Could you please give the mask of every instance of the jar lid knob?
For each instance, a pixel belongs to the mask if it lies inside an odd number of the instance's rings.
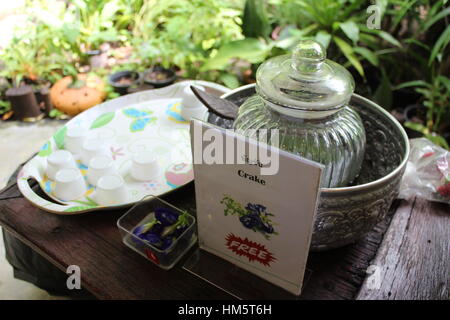
[[[291,67],[295,70],[301,73],[314,73],[320,70],[323,63],[326,59],[326,51],[322,45],[318,42],[311,40],[303,40],[298,43],[294,50],[292,54],[292,60]]]

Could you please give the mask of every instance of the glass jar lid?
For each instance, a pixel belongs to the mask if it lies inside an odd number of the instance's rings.
[[[308,111],[319,111],[324,115],[333,113],[349,102],[354,89],[354,81],[352,75],[342,66],[326,58],[326,52],[320,43],[310,40],[304,40],[297,45],[292,54],[284,55],[272,58],[263,63],[257,70],[256,78],[257,84],[256,88],[259,95],[277,109],[286,109]],[[283,110],[279,112],[290,113]]]

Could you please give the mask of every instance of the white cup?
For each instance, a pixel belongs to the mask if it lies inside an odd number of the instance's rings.
[[[97,156],[103,155],[110,156],[111,154],[109,150],[108,151],[107,146],[103,140],[95,139],[89,139],[84,142],[82,146],[81,160],[84,165],[88,166],[91,159]]]
[[[74,154],[81,154],[82,152],[82,148],[83,144],[86,139],[88,134],[88,130],[86,128],[82,127],[69,127],[66,133],[65,142],[65,148]]]
[[[97,181],[96,194],[95,198],[99,204],[104,205],[118,205],[127,203],[129,199],[127,188],[123,179],[120,175],[116,174],[112,174],[103,176]]]
[[[55,180],[56,175],[59,170],[66,168],[77,168],[75,161],[72,154],[66,150],[55,150],[47,159],[47,167],[46,174],[51,180]]]
[[[195,95],[191,90],[190,86],[186,86],[183,90],[183,94],[180,113],[185,120],[189,121],[193,118],[204,119],[205,115],[208,110],[203,104]],[[195,88],[204,91],[206,90],[200,86],[195,86]]]
[[[115,168],[113,159],[109,156],[105,155],[100,155],[92,158],[89,162],[87,173],[87,178],[89,183],[96,186],[98,181],[102,176],[114,174],[116,173],[116,168]]]
[[[133,155],[132,160],[131,175],[135,180],[142,181],[147,181],[153,178],[158,174],[160,170],[159,165],[157,159],[153,153],[149,152],[141,152]]]
[[[87,190],[87,187],[84,179],[79,169],[75,168],[66,168],[58,171],[55,178],[55,186],[54,193],[56,197],[60,199],[65,201],[69,201],[74,200],[84,195]]]

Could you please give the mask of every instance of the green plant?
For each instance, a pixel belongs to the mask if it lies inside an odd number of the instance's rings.
[[[0,73],[3,77],[11,79],[13,86],[19,86],[23,79],[27,79],[33,82],[37,82],[56,81],[61,75],[61,71],[66,63],[66,57],[56,48],[52,44],[51,40],[53,36],[50,31],[39,25],[31,25],[26,33],[19,34],[13,37],[10,44],[0,54],[0,59],[4,62],[5,67]]]
[[[382,76],[381,84],[376,95],[376,101],[383,101],[384,105],[390,104],[392,95],[391,89],[401,83],[415,79],[423,79],[428,82],[432,83],[435,76],[441,73],[444,65],[450,63],[450,58],[446,58],[445,50],[450,38],[450,31],[446,18],[450,12],[446,7],[448,0],[433,1],[429,0],[389,0],[389,5],[386,9],[383,21],[383,29],[398,38],[402,46],[394,49],[388,48],[379,51],[380,69]]]
[[[130,39],[130,30],[134,22],[134,17],[142,4],[142,0],[134,0],[130,1],[122,0],[113,0],[109,1],[101,0],[75,0],[68,3],[62,2],[53,3],[46,0],[39,1],[28,1],[29,11],[35,22],[49,30],[53,35],[52,43],[61,50],[68,53],[70,63],[83,65],[88,62],[88,57],[86,53],[91,50],[97,50],[104,42],[110,42],[129,43]]]
[[[68,116],[63,112],[57,109],[53,109],[49,112],[49,116],[50,118],[59,119],[66,119]]]
[[[236,39],[243,38],[239,25],[240,6],[241,0],[234,1],[212,0],[168,0],[164,1],[146,0],[136,17],[132,34],[135,40],[133,44],[136,50],[133,58],[139,60],[142,66],[150,67],[158,63],[167,68],[172,67],[180,68],[184,76],[191,78],[199,77],[199,66],[224,43]]]
[[[447,142],[439,133],[441,126],[450,120],[450,78],[440,75],[435,77],[432,82],[428,82],[421,80],[414,81],[403,83],[395,88],[398,89],[408,87],[414,87],[416,91],[422,95],[423,99],[423,104],[426,108],[425,120],[425,124],[413,122],[405,122],[405,126],[421,133],[432,142],[449,150],[449,146]]]
[[[272,4],[281,6],[287,3],[290,7],[295,6],[298,13],[295,28],[288,29],[284,39],[283,47],[290,47],[299,40],[307,38],[312,38],[319,42],[328,49],[329,57],[334,60],[342,61],[346,66],[353,66],[360,76],[365,77],[364,62],[379,68],[379,51],[383,49],[385,42],[395,47],[400,47],[401,43],[387,32],[380,29],[371,29],[366,26],[369,16],[367,12],[368,2],[364,0],[297,0],[291,1],[273,0]],[[375,1],[380,9],[380,19],[382,18],[388,4],[388,0],[379,0]],[[289,9],[294,12],[294,7]]]
[[[390,0],[391,6],[386,9],[386,28],[388,32],[400,38],[402,45],[401,49],[385,55],[385,63],[389,72],[389,76],[392,81],[397,84],[403,82],[408,79],[421,77],[425,74],[429,79],[433,70],[429,67],[434,63],[441,62],[444,56],[445,47],[450,41],[450,30],[445,17],[450,13],[450,8],[446,8],[447,0],[429,1],[431,0],[409,0],[405,1],[397,0]],[[444,25],[438,26],[443,23]]]
[[[243,11],[242,24],[241,29],[245,38],[230,41],[223,43],[219,49],[214,51],[201,67],[200,70],[204,72],[208,71],[219,70],[219,79],[228,86],[232,88],[237,87],[239,83],[236,73],[236,67],[233,71],[233,63],[238,64],[239,60],[244,60],[255,65],[259,64],[270,56],[274,54],[275,46],[275,42],[271,40],[269,36],[271,28],[266,9],[262,1],[254,0],[247,0]]]
[[[353,66],[359,75],[365,79],[364,62],[379,68],[379,51],[384,48],[386,42],[393,46],[400,47],[400,43],[388,33],[382,30],[371,30],[365,25],[368,18],[367,10],[367,1],[361,0],[272,0],[268,1],[269,11],[262,1],[247,0],[244,12],[242,29],[246,38],[226,43],[202,66],[202,70],[227,70],[236,58],[241,59],[257,64],[272,56],[290,52],[301,39],[314,39],[328,49],[328,55],[330,59],[341,61],[346,66]],[[276,40],[270,37],[271,25],[279,25],[274,31]],[[387,0],[376,1],[382,8],[386,7]],[[266,12],[271,11],[271,16]]]
[[[0,115],[2,115],[11,110],[11,105],[9,101],[0,100]]]

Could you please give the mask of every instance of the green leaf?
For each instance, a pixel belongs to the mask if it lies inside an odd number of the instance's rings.
[[[430,51],[430,47],[426,44],[416,39],[413,39],[412,38],[403,40],[405,42],[403,43],[409,44],[411,43],[421,47],[428,51]]]
[[[74,23],[64,23],[62,27],[62,32],[66,40],[71,44],[75,44],[78,37],[79,37],[80,33],[80,32],[78,24]]]
[[[429,20],[430,21],[427,21],[423,27],[423,31],[421,32],[424,32],[429,29],[432,25],[441,19],[450,14],[450,7],[449,7],[440,12]]]
[[[286,50],[292,49],[300,40],[308,38],[308,34],[317,29],[318,25],[316,24],[312,24],[307,27],[300,30],[293,27],[287,27],[281,31],[280,36],[274,43],[274,46]],[[319,31],[318,34],[320,33],[325,34],[329,34],[325,31]],[[319,42],[323,43],[319,39]]]
[[[401,46],[400,42],[387,32],[378,30],[377,33],[380,37],[393,45],[398,47],[402,47]]]
[[[64,210],[64,212],[73,212],[89,210],[90,209],[98,207],[96,206],[74,206],[76,207],[71,207]]]
[[[257,39],[253,38],[247,38],[242,40],[238,40],[227,43],[220,48],[215,56],[207,60],[205,64],[201,67],[200,71],[217,70],[224,70],[227,65],[229,64],[229,60],[233,58],[238,58],[246,60],[252,63],[258,63],[264,61],[270,49],[262,42]]]
[[[245,37],[255,38],[262,37],[267,37],[269,34],[271,29],[267,15],[264,5],[264,1],[258,0],[247,0],[245,4],[243,17],[243,21],[242,30]]]
[[[115,112],[108,112],[101,115],[95,120],[94,121],[91,126],[90,129],[95,129],[104,126],[110,122],[114,118],[115,114]]]
[[[442,33],[436,42],[432,50],[429,60],[429,64],[431,64],[436,57],[440,51],[444,49],[450,41],[450,26],[449,24],[443,33]]]
[[[104,21],[109,20],[113,20],[118,10],[119,11],[121,9],[119,5],[114,1],[110,1],[112,2],[106,2],[106,3],[101,11],[101,20]]]
[[[340,38],[336,36],[333,37],[333,38],[335,42],[345,56],[349,61],[355,68],[361,76],[364,76],[364,71],[362,66],[357,58],[354,54],[353,48],[350,45]]]
[[[437,145],[442,147],[448,150],[450,148],[447,142],[443,137],[439,135],[429,134],[424,134],[426,138]]]
[[[224,73],[218,78],[229,88],[234,89],[240,86],[240,83],[238,79],[235,75],[228,73]]]
[[[38,156],[42,157],[46,157],[50,155],[52,152],[51,144],[50,142],[46,142],[41,148],[38,154]]]
[[[349,20],[339,24],[340,29],[345,33],[345,35],[355,43],[359,40],[359,28],[357,24],[353,21]]]
[[[401,7],[398,9],[396,9],[395,19],[394,19],[392,28],[395,29],[396,27],[401,21],[410,8],[418,1],[416,0],[412,0],[408,1],[402,1]]]
[[[401,43],[390,34],[387,32],[381,30],[371,29],[368,28],[364,26],[361,26],[361,30],[362,30],[365,32],[375,34],[386,41],[393,45],[398,47],[402,47]]]
[[[354,51],[362,56],[372,64],[372,65],[377,66],[379,65],[379,60],[377,55],[372,51],[366,48],[362,47],[356,47],[355,46]]]
[[[372,99],[382,107],[388,110],[391,109],[392,105],[392,92],[391,85],[389,81],[389,79],[385,73],[383,73],[382,79],[380,84],[376,90]]]
[[[442,76],[438,76],[437,79],[440,83],[444,85],[447,91],[450,93],[450,78],[440,75]]]
[[[60,129],[54,134],[53,138],[58,148],[59,149],[63,149],[65,144],[65,137],[67,130],[67,126],[66,128],[65,126]]]
[[[394,87],[393,90],[398,90],[403,88],[412,87],[430,87],[430,84],[422,80],[416,80],[414,81],[410,81],[402,83]]]
[[[407,121],[407,122],[404,123],[404,126],[413,130],[417,131],[421,133],[426,134],[428,130],[427,129],[425,126],[419,123]]]
[[[323,30],[322,30],[318,32],[315,37],[315,41],[319,42],[324,48],[328,48],[329,44],[331,40],[331,35],[327,32]]]
[[[388,5],[388,0],[376,0],[375,3],[378,7],[380,9],[380,13],[381,17],[383,17],[386,11],[386,9]]]

